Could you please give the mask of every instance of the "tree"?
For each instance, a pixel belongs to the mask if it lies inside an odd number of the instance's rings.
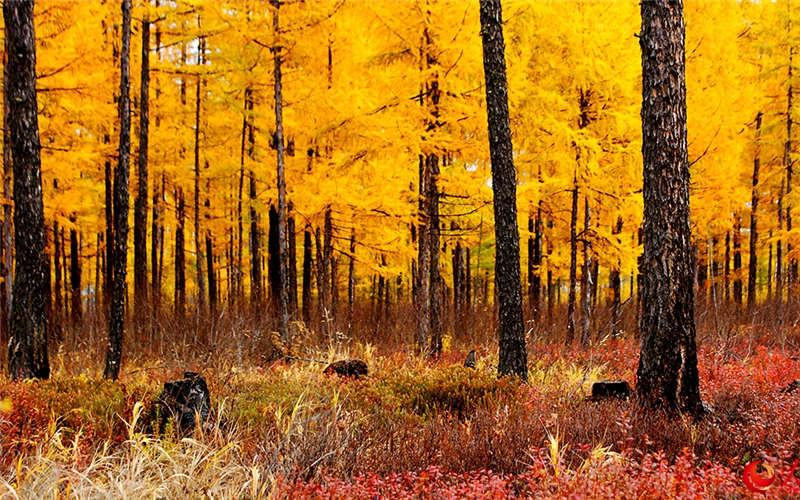
[[[495,263],[495,286],[499,304],[499,360],[498,371],[500,375],[513,374],[527,380],[527,355],[522,313],[522,299],[520,269],[519,231],[517,225],[516,202],[516,173],[513,162],[513,152],[508,105],[508,87],[506,75],[505,50],[502,27],[501,0],[480,0],[480,16],[484,72],[486,83],[486,100],[492,173],[493,204],[495,219],[496,250]]]
[[[34,0],[4,1],[3,10],[8,52],[6,87],[8,110],[6,123],[13,167],[14,237],[16,256],[16,266],[14,280],[14,293],[11,308],[9,348],[9,372],[12,379],[49,378],[47,310],[49,306],[50,288],[50,275],[48,259],[45,249],[46,242],[42,193],[41,165],[36,82],[36,54],[33,12]]]
[[[642,55],[642,138],[644,218],[643,227],[644,249],[641,263],[642,283],[642,310],[640,324],[642,343],[637,376],[637,391],[641,405],[653,408],[680,409],[695,415],[702,413],[695,341],[693,274],[689,205],[689,169],[686,120],[685,35],[682,0],[653,0],[641,3],[641,31],[639,36]]]
[[[131,0],[122,0],[122,40],[120,58],[119,121],[120,127],[118,154],[118,162],[114,171],[113,202],[113,229],[114,237],[112,274],[111,279],[111,303],[109,317],[109,335],[104,377],[116,380],[119,375],[125,326],[125,310],[127,291],[127,252],[129,193],[130,125],[130,102],[129,98],[130,80]]]
[[[148,196],[148,151],[149,129],[149,77],[150,23],[146,14],[141,23],[141,71],[139,109],[139,146],[137,170],[137,192],[134,204],[134,309],[137,323],[142,322],[145,317],[145,305],[147,301],[147,290],[148,286],[147,271],[147,230]]]
[[[276,145],[278,216],[278,251],[280,267],[280,291],[278,304],[279,332],[281,339],[285,342],[289,340],[288,324],[289,320],[289,298],[288,265],[287,210],[285,168],[284,149],[282,81],[282,48],[278,39],[280,31],[279,16],[281,0],[271,0],[274,8],[273,19],[273,29],[276,39],[276,43],[272,48],[274,63],[274,85],[275,137]]]

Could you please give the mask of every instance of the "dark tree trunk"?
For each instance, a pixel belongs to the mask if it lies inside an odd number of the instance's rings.
[[[310,228],[306,227],[304,231],[303,276],[302,301],[302,316],[303,320],[306,325],[310,324],[311,312],[312,268],[312,238]]]
[[[756,150],[753,163],[752,186],[749,249],[747,301],[748,307],[752,308],[756,303],[757,281],[757,266],[758,226],[759,184],[760,162],[760,143],[762,118],[763,114],[759,111],[755,120],[755,144]]]
[[[193,198],[194,206],[194,223],[195,265],[196,282],[198,289],[196,318],[203,315],[205,309],[205,277],[203,267],[203,249],[200,223],[201,213],[200,190],[201,177],[200,162],[201,93],[202,79],[198,74],[195,89],[194,160],[194,194]],[[199,42],[199,49],[197,57],[198,66],[203,64],[203,53],[205,49],[205,42],[202,36]]]
[[[214,264],[214,248],[211,232],[207,230],[205,240],[206,252],[205,256],[208,275],[208,288],[210,311],[212,319],[216,319],[218,298],[217,281]]]
[[[611,335],[616,338],[621,332],[620,325],[621,291],[621,270],[620,272],[621,263],[618,259],[617,264],[610,272],[610,286],[612,291],[611,314]],[[623,220],[620,215],[612,229],[612,235],[617,236],[617,243],[621,246],[622,241],[619,236],[622,232],[623,224]]]
[[[175,192],[176,202],[176,218],[175,241],[175,260],[174,283],[174,302],[175,314],[179,319],[185,317],[186,297],[185,254],[185,201],[183,191],[179,186]]]
[[[145,322],[148,284],[147,273],[147,227],[148,205],[148,152],[149,130],[149,51],[150,24],[147,16],[142,20],[141,35],[141,70],[139,112],[139,145],[137,171],[137,192],[134,204],[134,311],[135,323],[140,330]]]
[[[522,311],[519,236],[516,209],[516,174],[513,162],[513,148],[509,121],[508,94],[502,25],[501,0],[480,0],[480,14],[484,69],[492,175],[493,200],[496,239],[495,282],[496,292],[499,303],[499,358],[498,371],[500,375],[513,374],[527,380],[527,353]]]
[[[731,257],[731,233],[728,231],[725,238],[725,248],[723,268],[724,300],[726,303],[730,301],[730,275],[731,267],[730,269]]]
[[[334,332],[334,328],[336,320],[336,313],[333,301],[334,276],[333,243],[333,234],[332,211],[330,205],[326,209],[324,219],[324,232],[323,253],[322,257],[323,263],[323,278],[324,282],[323,287],[323,291],[325,306],[327,312],[326,323],[326,333],[330,338]]]
[[[233,295],[240,304],[243,296],[243,240],[244,236],[243,219],[243,205],[245,170],[245,156],[246,146],[252,110],[251,99],[252,92],[248,87],[244,94],[244,104],[241,139],[240,168],[238,179],[237,213],[236,217],[237,221],[237,236],[236,259],[234,268],[232,272],[234,277],[233,281],[235,290]]]
[[[472,283],[471,260],[471,249],[468,247],[465,248],[465,295],[464,299],[465,309],[468,314],[472,312]]]
[[[785,206],[785,217],[786,233],[791,234],[793,227],[792,213],[793,169],[793,161],[792,157],[793,151],[792,139],[793,119],[793,65],[794,45],[789,42],[788,59],[787,93],[786,132],[786,140],[784,146],[784,161],[786,172],[786,182],[785,191],[786,195]],[[786,256],[789,261],[786,277],[787,301],[791,302],[795,294],[794,286],[797,275],[798,266],[797,261],[792,255],[792,248],[791,239],[787,237],[786,248]],[[787,37],[791,32],[791,20],[787,27]]]
[[[737,214],[734,228],[733,241],[733,292],[734,300],[737,305],[741,306],[743,301],[743,286],[741,274],[742,265],[741,246],[741,216]]]
[[[281,276],[278,235],[278,213],[274,205],[270,205],[268,216],[268,240],[267,244],[268,250],[267,268],[268,274],[270,311],[273,316],[277,316],[279,309],[279,300],[282,276]]]
[[[573,343],[575,337],[576,327],[576,311],[577,267],[577,228],[578,206],[579,193],[577,181],[577,175],[573,180],[573,188],[571,191],[570,244],[569,292],[568,293],[567,316],[567,323],[566,344],[568,345]]]
[[[8,345],[10,312],[12,295],[13,269],[13,225],[12,196],[12,153],[10,135],[8,91],[3,91],[3,198],[2,243],[2,259],[0,263],[0,275],[3,279],[0,285],[0,345],[4,346]],[[4,36],[3,67],[3,89],[9,89],[9,54],[8,36]]]
[[[159,273],[160,265],[159,255],[160,239],[160,228],[162,227],[160,201],[161,196],[161,192],[158,187],[159,183],[155,179],[154,181],[152,202],[151,243],[150,255],[151,265],[151,289],[150,293],[151,307],[151,319],[153,329],[157,323],[157,319],[159,311],[161,298],[161,285]]]
[[[427,228],[429,241],[430,261],[430,340],[428,353],[432,356],[439,356],[442,351],[442,295],[443,291],[442,280],[439,269],[440,253],[439,245],[440,237],[439,200],[438,180],[439,170],[439,157],[432,154],[427,156],[429,177],[427,182],[428,222]],[[519,244],[517,240],[517,247],[519,253]]]
[[[641,3],[642,25],[640,35],[643,75],[642,129],[644,221],[644,250],[642,260],[642,307],[640,329],[643,338],[637,374],[637,389],[640,405],[684,410],[698,416],[703,410],[700,395],[695,338],[694,299],[689,211],[689,170],[686,123],[685,48],[685,32],[682,0],[654,0]]]
[[[781,233],[783,232],[783,198],[784,184],[782,180],[781,186],[778,193],[777,208],[778,237],[776,243],[776,260],[775,264],[776,286],[776,292],[779,302],[783,302],[783,250]]]
[[[542,203],[541,199],[537,202],[536,217],[534,223],[534,231],[533,274],[531,282],[531,286],[533,310],[534,319],[538,321],[541,316],[541,296],[542,286],[541,269],[543,257],[542,246]]]
[[[109,314],[111,298],[113,267],[114,230],[113,209],[113,181],[112,177],[113,173],[110,160],[106,160],[104,166],[105,196],[105,222],[106,226],[105,243],[105,255],[103,308],[106,315]],[[111,142],[109,138],[106,142]]]
[[[288,276],[288,262],[289,254],[287,232],[287,209],[284,149],[282,82],[282,53],[280,45],[273,47],[274,79],[275,127],[276,151],[276,159],[277,167],[276,172],[278,215],[278,230],[280,273],[283,277]],[[285,342],[289,342],[289,284],[287,279],[282,279],[278,303],[279,307],[279,323],[278,328],[281,339]],[[273,16],[273,31],[276,37],[280,31],[279,16],[281,0],[271,0],[275,8]]]
[[[118,155],[118,163],[114,172],[113,205],[114,235],[111,298],[111,305],[109,317],[109,338],[104,377],[116,380],[119,375],[122,353],[122,346],[125,328],[125,306],[127,291],[126,277],[129,195],[130,119],[130,106],[129,93],[130,81],[129,66],[131,23],[131,0],[122,0],[122,38],[120,58],[120,79],[119,112],[120,131]]]
[[[592,310],[592,283],[593,265],[590,250],[589,235],[591,218],[590,205],[588,196],[584,196],[584,225],[582,238],[583,262],[581,278],[582,320],[581,343],[584,347],[588,346],[590,342],[590,326]]]
[[[289,301],[289,315],[291,320],[298,320],[298,303],[297,262],[296,235],[296,229],[294,217],[290,215],[287,220],[288,256]],[[290,212],[292,207],[290,202],[289,206]]]
[[[77,230],[74,227],[70,229],[70,269],[71,315],[71,320],[74,327],[80,326],[82,319],[82,309],[81,286],[82,278],[80,254],[80,244]]]
[[[55,280],[54,287],[54,308],[53,312],[54,320],[54,332],[57,338],[61,338],[61,326],[66,315],[64,313],[64,300],[66,300],[62,292],[62,253],[63,249],[61,243],[60,232],[57,219],[53,222],[54,262],[54,276]],[[64,275],[66,275],[66,269],[64,269]]]
[[[350,237],[349,248],[350,253],[348,259],[348,332],[352,334],[354,304],[355,300],[355,261],[356,245],[355,228],[352,228]]]
[[[250,272],[250,286],[251,308],[256,319],[260,319],[263,305],[262,286],[261,249],[261,241],[259,227],[259,219],[256,207],[256,201],[257,195],[255,174],[252,168],[249,173],[250,185],[249,184],[250,214],[250,232],[249,239],[251,267]],[[253,137],[252,124],[249,136]],[[251,153],[252,151],[252,142],[251,144]]]

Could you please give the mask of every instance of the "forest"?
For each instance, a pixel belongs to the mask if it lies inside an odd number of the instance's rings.
[[[794,0],[2,0],[2,211],[0,221],[0,496],[4,498],[729,498],[800,497],[800,228],[793,216],[800,211],[800,122],[800,5]]]

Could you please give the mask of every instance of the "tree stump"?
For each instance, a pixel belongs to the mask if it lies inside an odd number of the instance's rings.
[[[337,361],[327,366],[323,372],[325,375],[335,374],[341,377],[352,378],[357,379],[368,375],[368,366],[364,361],[357,359],[350,359]]]
[[[591,401],[597,401],[608,400],[612,399],[625,400],[629,399],[631,392],[631,388],[627,381],[601,381],[593,384],[592,387]]]
[[[475,350],[471,350],[467,355],[464,362],[464,367],[471,368],[473,369],[476,368],[477,358]]]

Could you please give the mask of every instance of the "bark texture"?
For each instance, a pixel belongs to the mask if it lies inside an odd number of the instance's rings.
[[[525,333],[523,324],[519,237],[516,208],[516,173],[513,161],[513,150],[509,118],[506,70],[501,7],[500,0],[480,0],[480,17],[489,133],[496,243],[495,274],[495,285],[499,308],[499,358],[498,371],[501,376],[511,374],[527,380],[527,357]]]
[[[50,294],[50,279],[48,258],[45,250],[46,240],[43,208],[39,134],[37,113],[35,36],[33,14],[34,4],[32,0],[4,1],[3,10],[8,52],[6,88],[8,106],[6,123],[13,167],[14,235],[16,262],[11,310],[8,352],[9,372],[12,379],[46,378],[50,375],[47,345],[48,327],[46,316]]]
[[[702,413],[696,355],[691,237],[689,215],[689,168],[687,144],[685,67],[685,31],[682,0],[653,0],[641,3],[642,26],[640,36],[643,76],[642,131],[644,219],[643,226],[644,249],[641,263],[642,283],[642,305],[640,325],[642,343],[637,376],[637,391],[641,405],[653,408],[680,409],[696,415]]]
[[[122,15],[122,40],[120,58],[120,78],[119,113],[120,129],[118,153],[118,163],[114,172],[113,201],[114,240],[113,249],[113,264],[111,290],[111,304],[109,318],[109,335],[104,377],[116,380],[119,375],[125,326],[125,305],[127,293],[126,275],[129,196],[130,120],[130,107],[129,92],[130,82],[129,63],[131,28],[131,0],[123,0],[121,5]]]

